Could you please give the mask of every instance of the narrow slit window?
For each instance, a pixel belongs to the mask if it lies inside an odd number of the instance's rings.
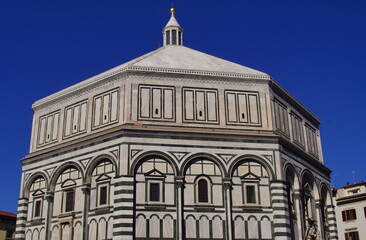
[[[100,191],[99,200],[99,205],[106,205],[107,203],[107,193],[108,191],[107,186],[101,186],[99,190]]]
[[[178,44],[181,45],[182,45],[182,32],[180,31],[178,31]]]
[[[73,190],[71,191],[67,191],[66,194],[65,208],[65,212],[70,212],[74,210],[74,192]]]
[[[166,44],[169,45],[170,43],[170,31],[166,31]]]
[[[34,210],[34,217],[40,217],[41,215],[41,200],[37,200],[35,201]]]
[[[175,45],[177,44],[177,35],[176,30],[172,30],[172,44]]]
[[[158,114],[158,109],[155,109],[155,114]]]
[[[200,179],[198,182],[198,202],[203,203],[207,203],[208,201],[208,184],[207,180],[203,179]]]
[[[159,202],[160,200],[160,184],[158,183],[150,183],[150,193],[149,200],[155,202]]]
[[[247,203],[251,204],[255,204],[256,203],[255,190],[255,186],[246,186],[246,197]]]

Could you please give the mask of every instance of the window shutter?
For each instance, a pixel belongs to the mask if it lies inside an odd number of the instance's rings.
[[[346,221],[346,211],[342,211],[342,220],[345,221]]]
[[[345,240],[349,240],[349,234],[347,233],[345,233]]]

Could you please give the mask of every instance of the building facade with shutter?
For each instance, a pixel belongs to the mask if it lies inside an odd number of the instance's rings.
[[[339,240],[357,240],[366,239],[366,228],[365,230],[366,222],[366,182],[358,182],[360,183],[348,184],[342,188],[334,189],[333,194],[339,236]]]
[[[164,46],[154,51],[35,102],[32,107],[34,112],[30,152],[22,161],[22,176],[16,235],[16,239],[90,239],[324,239],[337,239],[334,210],[330,193],[330,170],[324,165],[319,133],[320,120],[267,74],[244,66],[221,59],[183,46],[183,30],[176,21],[173,8],[170,19],[163,31]]]

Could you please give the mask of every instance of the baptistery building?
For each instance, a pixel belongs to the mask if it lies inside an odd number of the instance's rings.
[[[254,239],[320,239],[337,239],[334,209],[330,195],[330,171],[323,163],[322,150],[319,132],[320,120],[272,78],[268,74],[183,46],[183,30],[178,23],[171,8],[171,18],[163,29],[163,46],[153,51],[35,102],[32,107],[34,111],[30,152],[22,161],[22,176],[16,230],[16,239],[41,240],[181,239]]]

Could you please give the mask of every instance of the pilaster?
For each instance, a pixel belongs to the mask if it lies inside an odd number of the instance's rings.
[[[183,209],[183,204],[184,198],[183,200],[184,193],[184,191],[183,193],[185,187],[184,184],[184,177],[180,176],[179,176],[175,178],[176,187],[176,191],[177,211],[177,222],[176,220],[177,226],[177,234],[176,239],[181,240],[183,240],[183,226],[184,222]]]
[[[89,232],[88,215],[90,207],[90,184],[84,184],[81,189],[83,193],[84,197],[84,205],[82,217],[83,231],[83,240],[88,240]]]
[[[274,233],[273,235],[275,240],[291,240],[291,233],[289,217],[287,194],[287,186],[285,182],[281,181],[271,181],[270,185],[271,191],[272,204],[273,212],[273,229]]]
[[[233,238],[233,229],[232,222],[233,224],[232,217],[232,198],[231,200],[232,183],[230,178],[226,179],[223,179],[223,185],[225,193],[224,199],[225,199],[226,220],[227,226],[227,234],[226,239],[228,240],[232,240]]]
[[[25,239],[25,231],[27,218],[28,206],[28,198],[20,198],[18,201],[18,209],[16,224],[15,239],[17,240],[21,240]]]
[[[133,240],[134,236],[134,177],[130,176],[123,176],[116,179],[114,194],[115,198],[114,199],[114,213],[113,236],[113,240]]]

